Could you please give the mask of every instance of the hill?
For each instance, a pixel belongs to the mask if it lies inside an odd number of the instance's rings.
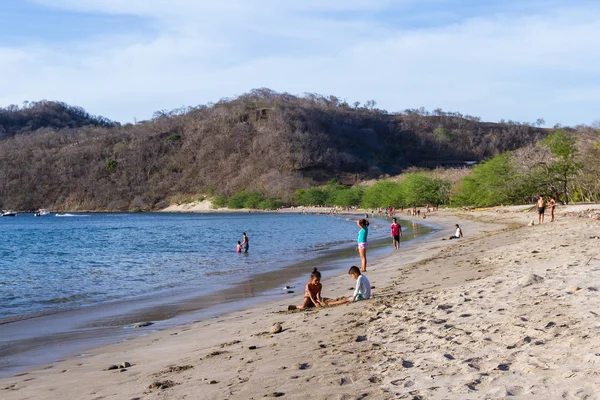
[[[42,207],[75,210],[109,210],[154,209],[166,206],[171,199],[219,194],[230,195],[247,190],[257,191],[268,197],[290,200],[294,190],[325,182],[334,178],[347,183],[396,173],[413,166],[431,168],[441,166],[464,165],[464,161],[478,161],[502,152],[534,143],[548,135],[545,129],[510,121],[497,124],[481,122],[479,118],[440,111],[409,110],[393,114],[376,108],[374,103],[351,105],[335,97],[310,94],[299,96],[259,89],[233,99],[225,99],[216,103],[157,113],[150,121],[121,125],[89,114],[80,108],[52,102],[40,102],[21,109],[0,109],[0,207],[25,210]]]
[[[71,106],[66,103],[41,100],[37,102],[28,102],[22,108],[14,105],[4,108],[0,108],[0,139],[15,136],[13,135],[33,132],[42,128],[58,129],[69,128],[74,128],[86,126],[97,126],[110,127],[116,124],[115,123],[103,117],[90,115],[81,107]]]

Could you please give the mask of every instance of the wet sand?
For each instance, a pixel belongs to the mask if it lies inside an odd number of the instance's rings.
[[[515,207],[465,213],[452,211],[435,214],[430,220],[446,228],[432,239],[407,246],[370,264],[368,274],[376,298],[366,302],[299,312],[282,311],[289,304],[301,301],[301,293],[293,299],[280,299],[204,321],[154,333],[122,343],[93,349],[85,355],[37,368],[19,376],[0,381],[2,399],[51,398],[95,399],[156,399],[160,398],[247,399],[269,397],[331,399],[372,398],[377,399],[412,398],[444,399],[515,398],[594,398],[600,390],[599,316],[598,307],[600,284],[600,222],[577,215],[577,208],[559,208],[557,223],[527,227],[535,213]],[[344,273],[324,281],[325,297],[349,296],[354,282]],[[466,238],[458,240],[440,240],[452,234],[455,222],[460,223]],[[126,368],[106,371],[107,366],[130,362]],[[282,325],[281,333],[268,333],[275,322]]]

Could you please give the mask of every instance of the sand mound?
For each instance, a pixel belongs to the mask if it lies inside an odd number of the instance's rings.
[[[529,274],[525,276],[524,276],[517,280],[517,282],[518,286],[523,287],[529,286],[535,284],[543,282],[544,279],[540,276],[535,274]]]

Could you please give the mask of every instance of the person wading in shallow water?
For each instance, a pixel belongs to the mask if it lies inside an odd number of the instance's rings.
[[[249,247],[249,239],[245,232],[242,233],[243,239],[241,245],[244,251],[244,253],[248,253]]]

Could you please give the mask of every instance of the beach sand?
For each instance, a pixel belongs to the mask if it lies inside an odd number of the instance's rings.
[[[427,220],[446,228],[428,240],[415,243],[370,263],[367,274],[373,286],[374,300],[308,311],[287,312],[288,298],[177,328],[156,332],[118,344],[93,349],[82,355],[48,365],[0,381],[1,399],[253,399],[276,397],[295,399],[470,399],[514,397],[532,399],[573,398],[595,399],[600,390],[600,222],[586,217],[591,206],[559,207],[556,223],[526,226],[536,215],[527,207],[510,207],[468,212],[445,211],[435,213]],[[350,296],[355,281],[344,274],[323,281],[325,297]],[[461,225],[466,238],[458,240],[441,240],[453,233],[454,222]],[[103,370],[123,362],[132,364],[124,369]],[[283,331],[273,334],[269,332],[274,323],[280,323]],[[294,303],[302,301],[300,293]]]

